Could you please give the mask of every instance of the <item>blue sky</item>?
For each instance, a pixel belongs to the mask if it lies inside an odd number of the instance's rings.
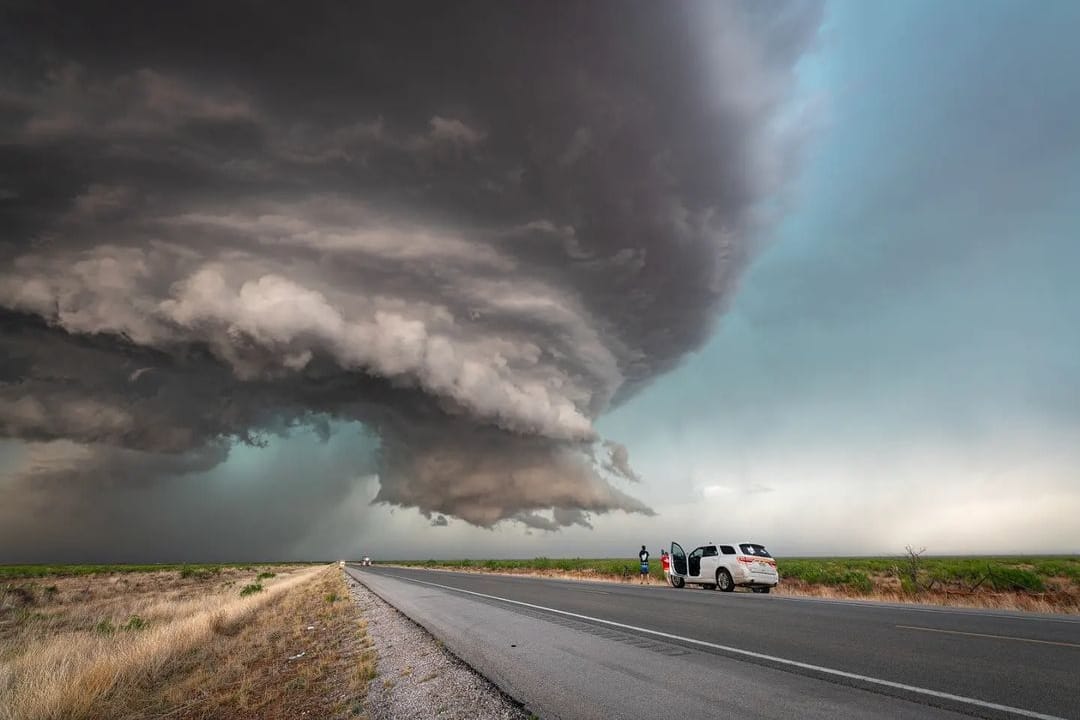
[[[755,260],[712,342],[683,367],[601,422],[604,430],[627,441],[645,475],[677,488],[694,475],[691,491],[710,486],[768,486],[760,512],[767,524],[794,494],[808,504],[852,517],[862,542],[875,551],[899,550],[905,541],[943,551],[1078,550],[1080,532],[1068,513],[1080,512],[1080,382],[1080,293],[1073,277],[1080,261],[1080,87],[1070,73],[1077,60],[1070,31],[1080,17],[1075,4],[901,4],[832,3],[818,53],[804,60],[803,75],[821,124],[794,192],[794,206],[773,243]],[[807,526],[803,532],[786,531],[798,551],[836,551],[843,532]],[[896,520],[894,515],[926,515],[926,522]]]

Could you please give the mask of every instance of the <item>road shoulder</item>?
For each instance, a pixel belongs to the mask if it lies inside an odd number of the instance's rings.
[[[473,718],[497,720],[526,720],[529,716],[522,708],[503,694],[488,680],[453,655],[438,641],[346,572],[345,576],[351,597],[361,610],[367,622],[367,632],[378,652],[377,669],[368,689],[367,708],[371,720],[409,720],[422,717],[438,718],[442,720],[464,720]]]
[[[610,720],[669,716],[675,707],[683,717],[710,717],[722,709],[740,718],[802,717],[842,720],[846,718],[958,718],[954,713],[853,687],[780,670],[613,628],[462,594],[378,572],[355,573],[371,589],[435,636],[455,654],[544,720],[602,718]]]

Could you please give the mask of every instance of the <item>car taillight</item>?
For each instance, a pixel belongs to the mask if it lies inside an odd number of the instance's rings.
[[[738,556],[737,558],[738,562],[749,564],[752,564],[755,560],[754,558]]]

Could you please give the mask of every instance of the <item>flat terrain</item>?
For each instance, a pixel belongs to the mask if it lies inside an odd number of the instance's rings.
[[[802,596],[875,599],[889,601],[1080,614],[1080,556],[922,557],[914,567],[909,557],[813,558],[777,558],[781,579],[780,594]],[[440,568],[476,573],[491,573],[619,582],[637,582],[638,566],[634,559],[589,558],[525,559],[393,561],[384,564],[408,567]],[[658,556],[654,556],[650,566],[650,581],[663,585],[664,579]]]
[[[172,720],[204,718],[293,718],[305,712],[324,718],[350,717],[361,711],[367,683],[374,671],[374,653],[336,565],[185,566],[63,566],[48,574],[24,566],[16,572],[8,568],[0,582],[0,718],[7,720],[168,717]]]
[[[733,717],[909,718],[990,717],[1080,718],[1080,619],[1074,617],[720,592],[377,567],[349,571],[432,633],[455,652],[542,718],[640,718],[665,716],[675,708],[684,717],[708,716],[725,706]]]
[[[303,566],[303,563],[212,563],[208,564],[171,563],[167,564],[34,564],[0,565],[0,581],[33,578],[106,575],[111,576],[165,572],[176,572],[181,574],[183,578],[194,577],[202,577],[227,571],[248,572],[258,568],[262,571],[271,570],[277,567],[295,568]]]

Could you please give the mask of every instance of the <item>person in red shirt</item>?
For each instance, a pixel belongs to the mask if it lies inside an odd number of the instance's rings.
[[[670,576],[669,578],[670,568],[670,556],[666,550],[661,550],[661,560],[662,568],[664,575],[665,581],[670,582]]]

